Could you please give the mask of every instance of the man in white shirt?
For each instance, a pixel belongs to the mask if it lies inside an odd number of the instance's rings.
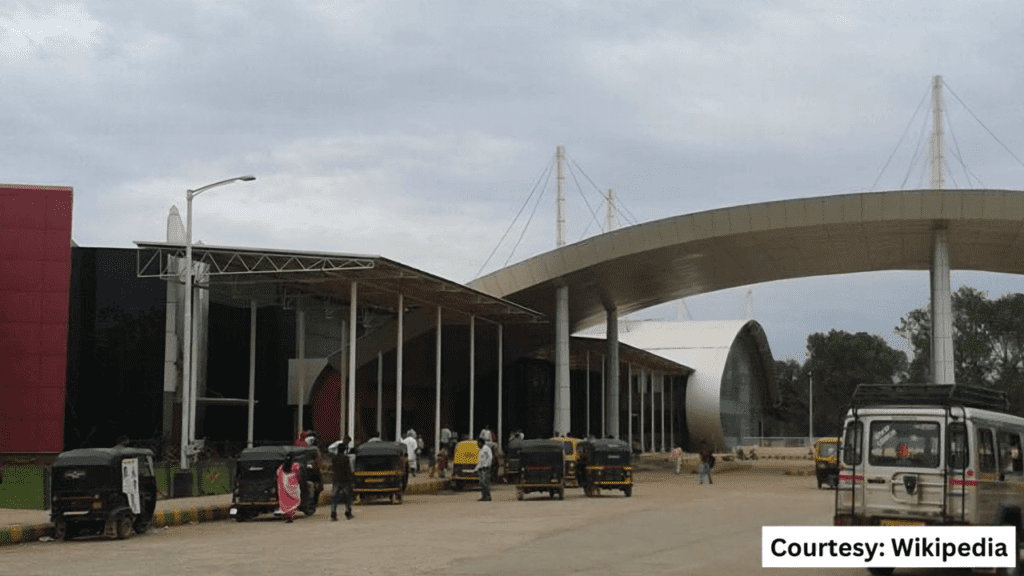
[[[403,441],[407,448],[410,470],[412,476],[415,476],[418,469],[418,461],[416,452],[417,452],[418,443],[416,439],[413,435],[407,435]]]
[[[477,465],[473,470],[478,472],[481,491],[481,497],[478,501],[491,501],[490,487],[491,475],[491,468],[493,457],[491,449],[481,437],[478,441],[479,452]]]

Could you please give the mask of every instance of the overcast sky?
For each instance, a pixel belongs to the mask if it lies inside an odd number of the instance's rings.
[[[184,210],[185,190],[235,176],[254,173],[259,180],[218,188],[194,200],[194,238],[210,244],[378,254],[463,283],[505,265],[555,247],[554,178],[543,178],[560,143],[570,157],[568,234],[570,242],[600,232],[601,190],[614,189],[626,224],[740,204],[851,192],[925,188],[931,78],[941,74],[952,92],[944,92],[950,130],[948,186],[1024,189],[1024,166],[1002,147],[1024,159],[1024,3],[1007,1],[823,2],[771,1],[699,2],[317,2],[101,1],[65,4],[0,1],[0,182],[74,186],[73,238],[82,246],[132,247],[132,240],[162,240],[169,206]],[[775,357],[804,359],[807,334],[832,329],[872,332],[900,344],[892,329],[907,312],[928,302],[928,273],[891,272],[777,282],[752,287],[753,317],[764,325]],[[745,319],[748,287],[687,299],[692,319]],[[1020,277],[956,271],[952,289],[968,283],[995,296],[1024,290]],[[676,318],[675,306],[635,314]]]

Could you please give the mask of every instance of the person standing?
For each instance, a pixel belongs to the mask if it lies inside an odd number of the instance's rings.
[[[343,440],[334,443],[329,447],[329,451],[332,455],[333,484],[332,486],[331,521],[337,521],[337,507],[340,501],[344,498],[345,506],[345,517],[350,520],[354,518],[352,512],[354,474],[351,467],[351,463],[348,454],[348,445],[351,441],[350,436],[346,435]]]
[[[409,465],[412,476],[416,476],[418,465],[417,453],[418,443],[414,435],[414,431],[411,434],[406,436],[404,440],[402,441],[406,446],[408,454]]]
[[[478,501],[491,501],[490,487],[491,477],[491,467],[493,456],[491,449],[483,439],[479,438],[477,442],[479,448],[478,461],[474,471],[478,472],[481,491],[481,497]]]
[[[714,457],[711,448],[705,448],[700,453],[700,464],[698,468],[698,472],[700,477],[700,484],[704,484],[706,479],[709,485],[713,483],[711,474],[711,470],[714,463]]]
[[[681,473],[682,463],[682,452],[681,448],[677,446],[672,450],[671,455],[676,461],[676,465],[675,474],[678,475]]]
[[[277,471],[277,488],[279,507],[286,519],[286,523],[292,523],[296,515],[295,511],[301,502],[300,476],[300,466],[292,460],[294,456],[290,453],[285,456],[284,461]]]

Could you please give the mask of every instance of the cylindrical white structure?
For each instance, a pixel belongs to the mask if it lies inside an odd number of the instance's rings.
[[[474,419],[475,407],[475,316],[471,314],[469,328],[469,377],[470,381],[469,414],[469,429],[470,439],[475,437]]]
[[[437,308],[436,325],[435,366],[435,423],[434,448],[435,462],[440,449],[440,433],[441,395],[442,339],[442,309],[439,305]]]
[[[355,406],[357,349],[356,345],[357,325],[357,282],[352,282],[350,287],[349,326],[349,335],[348,340],[349,350],[348,373],[348,416],[347,421],[348,435],[355,441]]]
[[[497,436],[496,440],[499,446],[504,445],[503,428],[503,325],[498,323],[497,340],[497,354],[498,386],[497,431]]]
[[[396,415],[395,440],[401,440],[402,416],[403,371],[404,328],[404,295],[400,293],[398,297],[397,338],[397,344],[396,353],[397,357],[396,366]]]
[[[935,230],[932,265],[930,270],[932,331],[931,346],[932,379],[934,384],[955,384],[953,332],[953,319],[950,282],[950,268],[946,229],[941,227]]]
[[[606,364],[607,370],[606,389],[605,421],[607,429],[606,435],[616,439],[620,439],[620,409],[619,360],[618,325],[617,310],[606,310],[606,333],[607,353]]]
[[[298,389],[298,429],[296,437],[304,430],[305,380],[306,382],[305,365],[305,313],[302,307],[302,300],[297,298],[296,305],[296,312],[297,318],[296,322],[297,358],[297,364],[296,368]]]

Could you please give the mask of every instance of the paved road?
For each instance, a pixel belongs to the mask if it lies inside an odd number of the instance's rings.
[[[114,574],[207,575],[322,574],[521,575],[748,574],[866,574],[866,571],[761,569],[760,531],[762,525],[826,525],[832,514],[831,492],[817,490],[812,476],[782,476],[778,470],[757,469],[717,475],[713,486],[698,486],[695,476],[656,471],[643,473],[631,499],[616,491],[595,500],[584,497],[581,490],[569,489],[565,502],[534,495],[519,503],[509,486],[495,486],[493,503],[476,502],[478,494],[470,492],[408,497],[403,505],[373,504],[355,507],[356,520],[331,523],[323,507],[315,516],[287,524],[279,520],[261,519],[248,523],[216,522],[159,530],[124,541],[102,540],[36,543],[0,548],[0,573],[44,575],[110,575]]]

